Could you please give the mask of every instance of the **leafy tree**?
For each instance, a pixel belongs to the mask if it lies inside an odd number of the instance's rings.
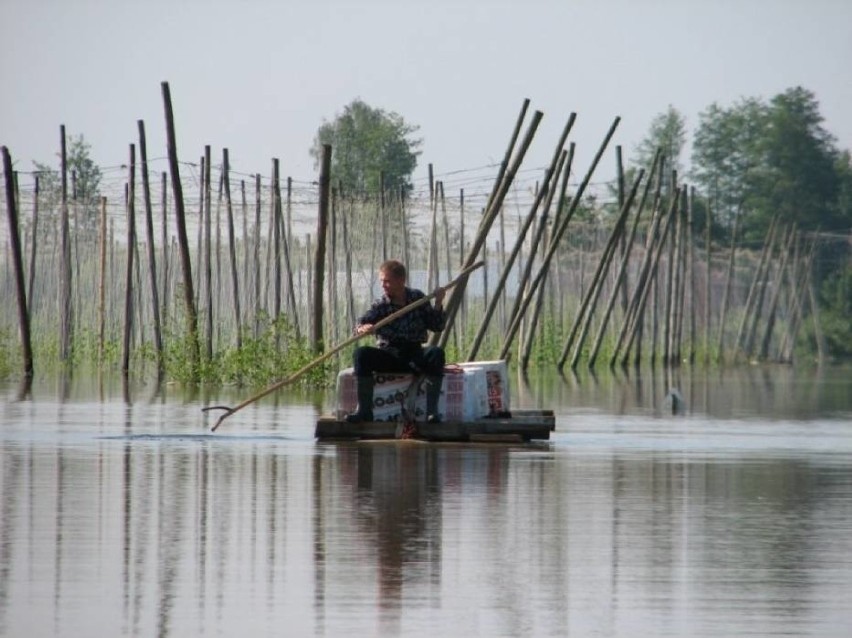
[[[66,145],[68,180],[68,198],[76,200],[79,205],[80,220],[87,226],[94,225],[97,215],[97,203],[100,195],[99,190],[101,172],[90,156],[91,146],[85,141],[83,134],[69,139]],[[56,210],[61,198],[61,165],[56,169],[45,163],[33,162],[36,170],[39,174],[40,197],[46,208]],[[61,163],[61,154],[56,154]]]
[[[694,137],[692,160],[692,177],[708,198],[716,219],[726,226],[731,226],[738,209],[742,206],[751,186],[750,179],[755,165],[760,132],[765,116],[765,106],[757,99],[746,99],[729,108],[725,109],[714,103],[699,115],[699,124]]]
[[[754,98],[746,99],[727,109],[714,104],[701,114],[693,149],[693,177],[708,196],[723,220],[731,224],[736,209],[742,206],[745,212],[743,229],[754,237],[764,235],[771,219],[778,213],[784,221],[795,222],[801,229],[837,229],[849,224],[837,207],[840,183],[837,168],[838,153],[832,137],[823,127],[817,101],[812,93],[798,86],[773,97],[768,104]]]
[[[422,140],[410,137],[420,128],[407,123],[400,115],[371,107],[359,99],[355,99],[331,122],[325,121],[318,129],[311,152],[317,168],[321,160],[323,144],[330,144],[332,148],[331,176],[333,184],[340,184],[346,193],[376,193],[380,186],[380,174],[384,172],[384,185],[386,190],[408,194],[412,187],[410,179],[416,165]]]
[[[658,149],[661,149],[669,169],[675,168],[682,175],[683,169],[681,157],[686,139],[686,124],[684,116],[670,104],[666,111],[656,116],[652,121],[648,132],[641,142],[636,147],[637,164],[650,171],[650,165]]]

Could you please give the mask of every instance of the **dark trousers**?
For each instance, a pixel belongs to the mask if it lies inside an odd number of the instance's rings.
[[[424,374],[436,377],[442,377],[445,360],[445,353],[440,347],[434,346],[423,347],[419,344],[412,344],[399,348],[380,348],[372,346],[362,346],[355,349],[353,357],[354,369],[355,376],[366,377],[378,372],[386,372]]]

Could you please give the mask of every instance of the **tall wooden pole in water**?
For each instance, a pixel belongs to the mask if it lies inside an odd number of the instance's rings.
[[[190,354],[192,367],[196,370],[199,358],[199,349],[197,325],[197,316],[190,255],[185,220],[185,213],[182,186],[180,178],[176,144],[176,138],[173,114],[169,86],[167,82],[162,82],[162,89],[164,102],[169,162],[172,186],[175,202],[175,212],[178,240],[182,269],[184,296],[187,314],[188,334],[190,342]]]
[[[99,268],[98,291],[98,362],[102,361],[104,353],[105,337],[105,299],[106,277],[106,234],[107,230],[106,217],[106,211],[107,197],[101,197],[100,204],[101,202],[99,233]]]
[[[163,346],[161,326],[156,263],[153,218],[149,179],[145,129],[143,120],[138,120],[139,143],[142,183],[145,211],[147,248],[150,278],[154,336],[158,362],[158,371],[162,372],[163,366]]]
[[[130,150],[128,193],[126,206],[127,212],[127,265],[125,282],[124,329],[121,372],[126,377],[129,373],[129,366],[133,320],[132,316],[133,310],[133,276],[134,256],[136,244],[135,221],[135,146],[131,143]]]
[[[311,332],[311,339],[315,353],[320,354],[324,348],[323,327],[323,296],[328,219],[329,215],[330,171],[332,148],[330,144],[323,144],[319,180],[319,199],[316,244],[316,250],[314,256],[314,287]]]
[[[223,148],[223,182],[225,197],[227,217],[229,248],[234,304],[236,332],[236,341],[237,349],[241,349],[242,345],[242,332],[241,311],[239,291],[239,283],[235,239],[235,233],[232,202],[230,187],[229,162],[228,148]]]
[[[23,354],[23,370],[26,378],[31,379],[34,371],[30,332],[29,315],[26,296],[22,252],[19,231],[19,226],[14,181],[14,172],[11,157],[7,147],[2,146],[2,155],[8,218],[10,233],[10,241],[14,266],[18,308]]]
[[[66,361],[70,358],[73,338],[73,316],[72,301],[70,227],[69,223],[67,181],[67,155],[65,126],[61,124],[61,198],[60,221],[60,237],[61,247],[59,275],[60,289],[60,360]]]

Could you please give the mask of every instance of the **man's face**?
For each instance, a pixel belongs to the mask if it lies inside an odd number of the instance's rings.
[[[391,298],[399,298],[403,293],[405,285],[405,277],[398,277],[389,272],[381,271],[379,273],[380,282],[385,295]]]

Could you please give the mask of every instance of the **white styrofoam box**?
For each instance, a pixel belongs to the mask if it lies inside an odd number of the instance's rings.
[[[492,361],[475,361],[456,364],[464,369],[471,368],[481,368],[486,372],[488,406],[488,414],[494,416],[510,411],[510,393],[507,361],[503,360],[496,360]]]
[[[487,379],[485,370],[470,368],[463,370],[448,368],[444,376],[438,409],[444,420],[453,421],[469,421],[488,415]],[[405,400],[405,395],[414,377],[408,374],[386,373],[376,373],[373,397],[373,415],[375,421],[402,421],[402,411]],[[337,380],[337,417],[341,418],[357,409],[357,384],[352,367],[340,371]],[[426,396],[427,382],[423,382],[419,389],[414,408],[416,420],[426,420]]]

